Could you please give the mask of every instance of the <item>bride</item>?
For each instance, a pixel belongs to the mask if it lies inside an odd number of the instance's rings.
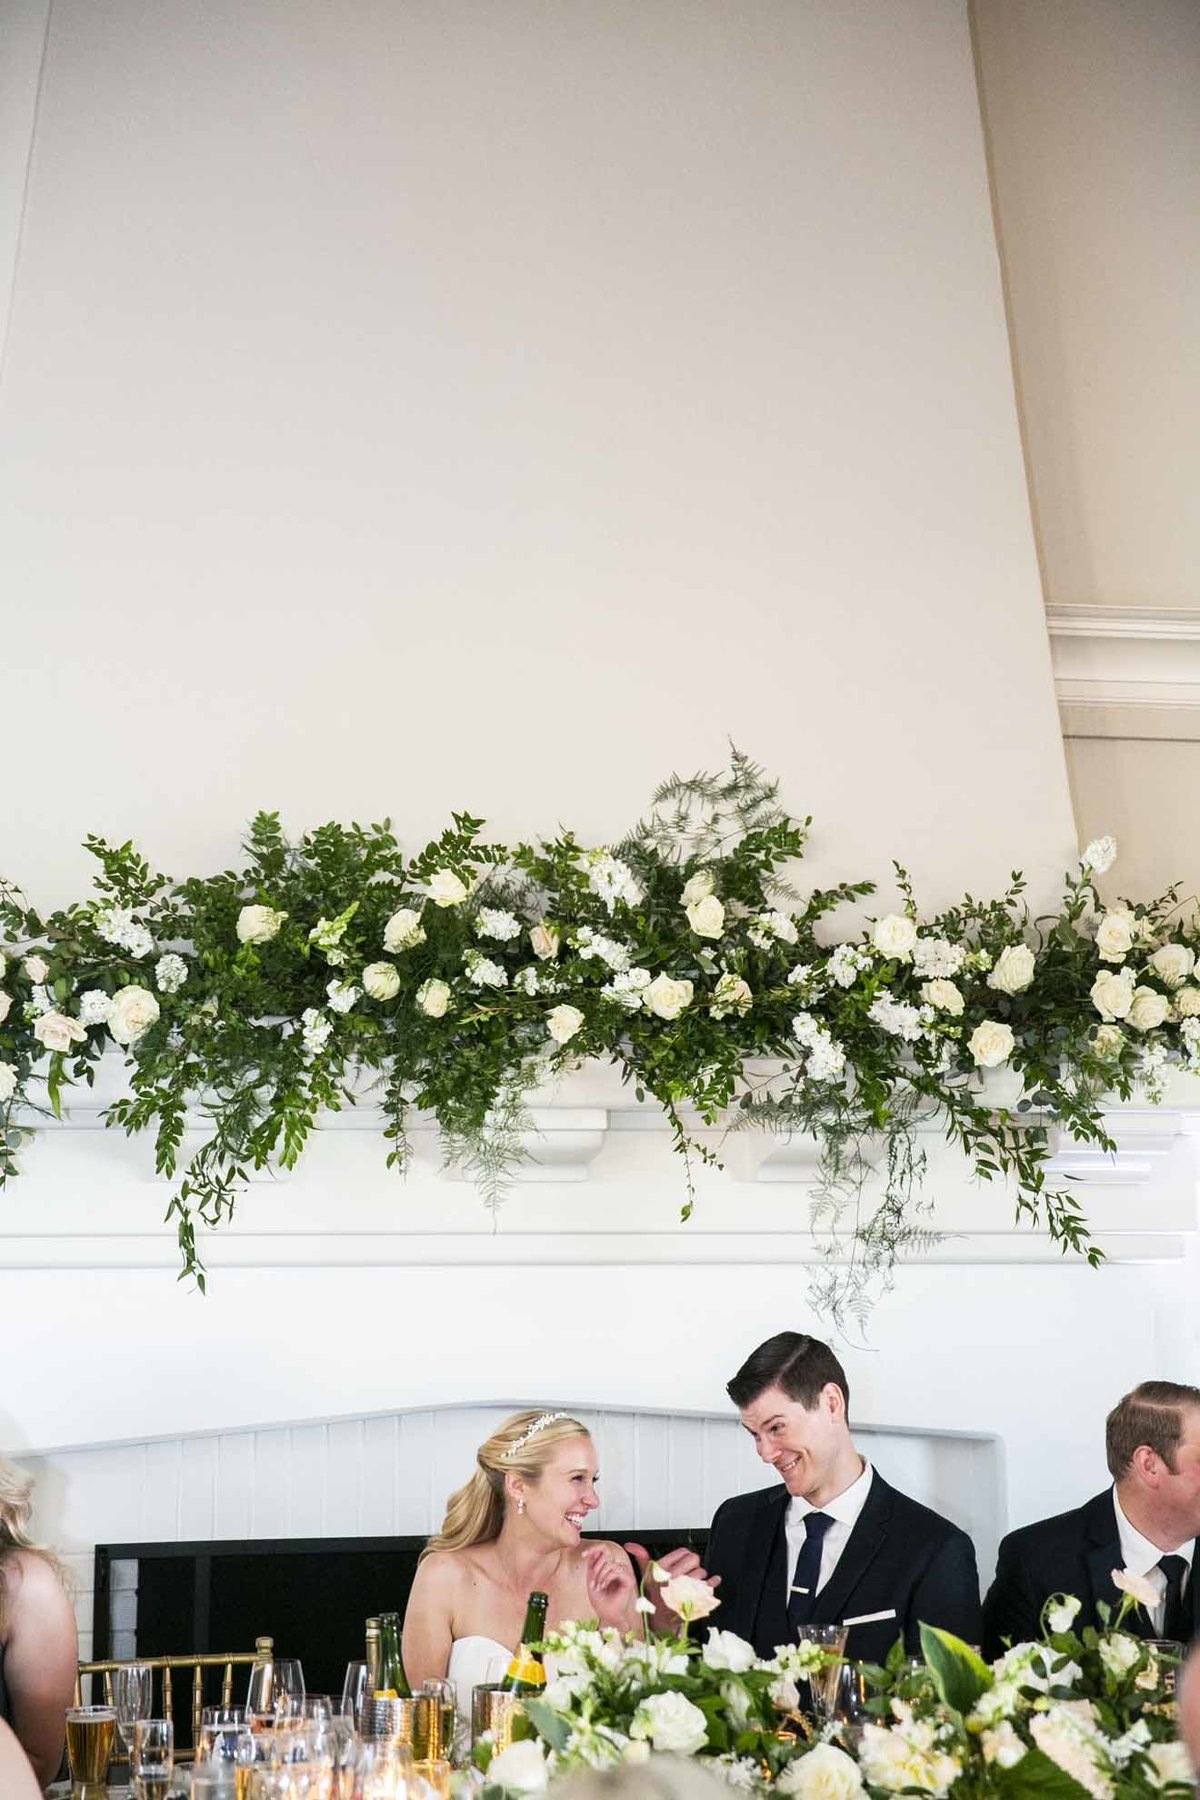
[[[468,1716],[473,1686],[501,1678],[518,1643],[531,1590],[548,1594],[547,1627],[552,1630],[568,1620],[592,1618],[626,1632],[638,1625],[638,1581],[627,1553],[614,1542],[581,1540],[587,1516],[598,1507],[596,1450],[585,1425],[565,1414],[524,1411],[509,1417],[477,1451],[477,1467],[467,1483],[450,1496],[442,1529],[423,1549],[405,1616],[402,1655],[407,1678],[414,1688],[428,1678],[449,1677],[458,1692],[460,1717]],[[662,1559],[669,1573],[705,1576],[693,1552],[678,1549]],[[639,1545],[629,1546],[642,1564],[649,1559]]]

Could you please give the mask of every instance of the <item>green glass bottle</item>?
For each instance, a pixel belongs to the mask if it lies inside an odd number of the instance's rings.
[[[530,1647],[542,1641],[545,1635],[548,1594],[536,1590],[530,1593],[527,1610],[520,1641],[506,1673],[499,1685],[501,1690],[520,1695],[538,1695],[544,1688],[547,1680],[541,1653]]]
[[[411,1689],[404,1672],[400,1649],[400,1617],[395,1611],[379,1614],[379,1669],[374,1697],[378,1699],[411,1699]]]

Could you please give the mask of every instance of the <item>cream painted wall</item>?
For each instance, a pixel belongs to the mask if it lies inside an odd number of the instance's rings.
[[[1200,889],[1200,853],[1196,825],[1200,793],[1200,742],[1087,738],[1068,741],[1068,763],[1081,838],[1112,832],[1119,838],[1120,858],[1103,884],[1107,894],[1143,899],[1160,893],[1177,881],[1193,908]]]
[[[364,0],[54,0],[41,83],[0,407],[0,583],[6,596],[4,754],[25,776],[8,794],[3,865],[46,901],[81,890],[85,830],[134,837],[169,869],[222,867],[252,809],[279,805],[289,825],[390,812],[414,840],[466,804],[510,834],[570,823],[601,839],[639,815],[651,784],[673,767],[716,764],[729,734],[782,775],[791,805],[818,815],[813,874],[884,874],[901,854],[931,899],[996,888],[1019,862],[1038,885],[1057,876],[1073,836],[1024,483],[966,11],[943,0],[720,9],[688,0],[403,4]],[[977,804],[1001,761],[1006,805]]]
[[[1155,606],[1200,606],[1200,511],[1194,502],[1200,453],[1200,364],[1195,327],[1200,296],[1200,6],[1185,0],[971,0],[1038,534],[1048,600]]]

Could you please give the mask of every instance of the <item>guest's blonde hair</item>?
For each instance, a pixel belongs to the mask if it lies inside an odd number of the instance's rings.
[[[28,1529],[32,1510],[33,1478],[14,1464],[0,1457],[0,1630],[6,1622],[7,1594],[4,1565],[15,1552],[22,1551],[38,1555],[52,1567],[64,1585],[68,1586],[65,1568],[51,1550],[35,1542]]]
[[[509,1473],[520,1474],[526,1482],[536,1483],[557,1445],[573,1437],[591,1436],[585,1424],[563,1413],[545,1413],[532,1409],[513,1414],[476,1451],[477,1467],[467,1482],[450,1496],[440,1532],[429,1539],[421,1554],[422,1559],[433,1551],[461,1549],[474,1544],[494,1541],[499,1536],[505,1514],[505,1476]]]
[[[579,1771],[551,1784],[555,1800],[728,1800],[729,1786],[697,1760],[655,1755],[646,1762]]]

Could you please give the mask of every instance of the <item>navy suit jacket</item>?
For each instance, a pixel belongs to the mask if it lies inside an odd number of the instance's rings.
[[[969,1536],[949,1521],[897,1491],[875,1469],[867,1499],[828,1582],[816,1594],[811,1622],[849,1624],[845,1655],[852,1660],[882,1662],[898,1637],[903,1636],[909,1653],[920,1653],[919,1624],[939,1626],[976,1645],[980,1642],[979,1586],[974,1548]],[[731,1630],[752,1643],[760,1656],[770,1657],[778,1645],[795,1641],[786,1617],[787,1559],[785,1524],[789,1494],[781,1481],[769,1488],[726,1500],[714,1515],[705,1558],[708,1573],[721,1575],[720,1607],[709,1619],[713,1627]]]
[[[1074,1510],[1022,1527],[1003,1538],[999,1549],[996,1576],[984,1602],[984,1653],[989,1659],[1001,1655],[1007,1640],[1015,1643],[1038,1638],[1043,1605],[1055,1592],[1076,1596],[1083,1604],[1073,1629],[1101,1625],[1095,1606],[1104,1600],[1114,1612],[1122,1598],[1111,1579],[1112,1571],[1124,1566],[1112,1489],[1108,1489]],[[1194,1551],[1191,1577],[1185,1597],[1193,1610],[1193,1635],[1200,1624],[1195,1612],[1200,1574],[1200,1563]],[[1152,1636],[1149,1619],[1141,1608],[1135,1608],[1126,1619],[1125,1629],[1139,1636]]]

